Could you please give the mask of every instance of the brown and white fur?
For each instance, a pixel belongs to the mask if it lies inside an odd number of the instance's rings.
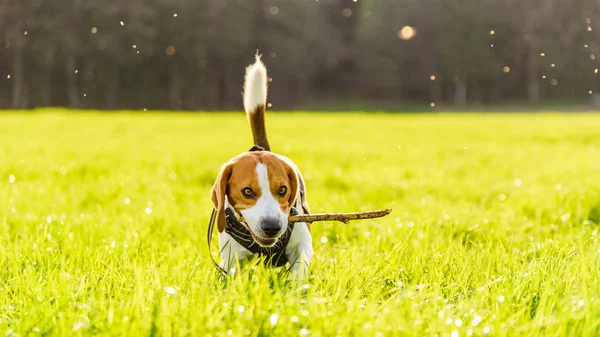
[[[265,151],[254,151],[242,153],[223,165],[212,190],[211,199],[216,210],[221,256],[221,267],[229,272],[239,260],[240,264],[253,255],[225,232],[226,225],[225,208],[232,208],[237,217],[250,231],[255,242],[264,247],[272,247],[286,230],[291,207],[295,206],[300,213],[309,213],[308,203],[301,199],[299,186],[305,185],[298,167],[288,158],[271,152],[265,131],[265,115],[267,92],[267,70],[258,55],[255,62],[246,68],[243,99],[245,109],[251,128],[255,144],[265,149]],[[313,255],[312,240],[310,233],[310,225],[305,223],[295,223],[289,242],[285,250],[286,258],[292,263],[290,278],[296,279],[305,277]]]

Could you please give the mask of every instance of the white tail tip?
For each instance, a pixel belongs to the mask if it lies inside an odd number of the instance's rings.
[[[267,94],[267,71],[265,66],[260,59],[260,55],[256,55],[256,59],[255,63],[247,67],[246,71],[244,87],[244,107],[247,113],[251,113],[259,106],[266,106]]]

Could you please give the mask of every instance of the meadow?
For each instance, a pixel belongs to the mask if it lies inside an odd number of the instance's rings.
[[[339,212],[394,208],[391,216],[346,224],[327,222],[313,224],[315,257],[307,285],[287,284],[281,271],[250,264],[223,286],[210,261],[206,241],[206,228],[212,207],[208,193],[222,163],[253,145],[244,113],[111,113],[46,110],[0,113],[0,336],[559,336],[596,336],[600,334],[600,114],[480,114],[288,113],[270,112],[266,118],[272,149],[293,159],[305,175],[312,212]]]

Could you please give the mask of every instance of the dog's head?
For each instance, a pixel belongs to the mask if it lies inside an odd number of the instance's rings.
[[[217,212],[217,222],[219,232],[223,232],[226,227],[225,209],[228,203],[242,218],[241,222],[246,224],[254,239],[259,245],[267,247],[274,245],[282,234],[287,230],[289,213],[294,204],[298,190],[298,177],[293,167],[280,157],[270,152],[253,149],[249,152],[243,153],[231,160],[223,166],[212,189],[211,199]]]

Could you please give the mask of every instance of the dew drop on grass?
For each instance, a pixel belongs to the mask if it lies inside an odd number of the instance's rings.
[[[130,205],[130,199],[128,198],[124,198],[124,203],[128,205],[129,203]]]
[[[310,330],[309,330],[305,328],[304,328],[300,330],[300,335],[304,335],[302,336],[310,334]]]
[[[447,318],[445,322],[448,326],[449,325],[453,323],[453,319],[451,318]]]
[[[172,180],[176,180],[177,178],[177,174],[174,172],[170,172],[169,175],[169,179]]]
[[[320,242],[324,244],[328,242],[328,238],[324,236],[319,240],[322,241]]]
[[[148,207],[146,208],[145,209],[146,214],[151,214],[152,213],[152,209]]]
[[[227,335],[232,335],[233,333],[234,332],[230,329],[227,329],[226,331]]]
[[[520,179],[516,179],[514,182],[514,185],[518,187],[520,187],[522,185],[522,181]]]
[[[472,326],[476,326],[480,324],[478,323],[481,323],[483,319],[482,316],[478,315],[476,315],[473,319],[472,323],[471,324]]]
[[[583,300],[579,300],[577,304],[580,308],[581,307],[584,306],[584,301]]]
[[[15,176],[12,174],[9,175],[9,179],[8,179],[10,184],[13,184],[16,180]]]
[[[239,313],[243,313],[245,309],[243,305],[240,305],[237,309]]]
[[[451,337],[458,337],[459,335],[459,334],[457,330],[453,330],[451,334]]]
[[[489,333],[491,329],[487,326],[483,328],[483,333],[485,334],[489,334]]]
[[[297,323],[299,320],[297,316],[291,316],[290,320],[295,323]]]
[[[275,313],[270,316],[269,321],[271,325],[271,326],[275,326],[277,324],[278,320],[278,314]]]
[[[505,298],[503,295],[501,295],[498,297],[498,301],[501,303],[504,302]]]
[[[456,319],[458,320],[455,320],[454,324],[458,327],[461,327],[463,325],[463,321],[460,319]]]

